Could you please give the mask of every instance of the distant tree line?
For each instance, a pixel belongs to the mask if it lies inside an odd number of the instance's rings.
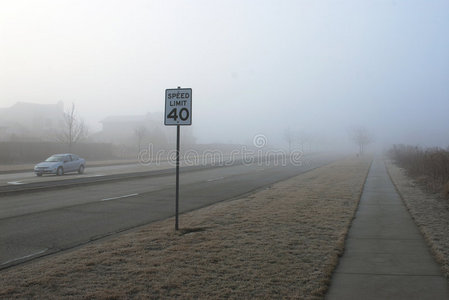
[[[446,198],[449,198],[449,149],[436,148],[424,148],[406,145],[394,145],[392,149],[389,151],[389,155],[398,166],[405,169],[408,175],[412,177],[425,186],[429,192],[442,192]]]
[[[43,132],[41,127],[30,128],[29,124],[16,124],[14,129],[21,128],[8,136],[4,128],[0,127],[0,144],[0,163],[19,163],[39,160],[55,153],[75,153],[87,159],[92,158],[103,160],[100,153],[104,153],[104,159],[138,159],[139,153],[151,146],[155,151],[162,149],[173,149],[175,141],[175,130],[163,126],[161,121],[159,126],[158,120],[147,116],[145,120],[140,120],[138,116],[123,125],[119,122],[116,128],[96,132],[92,134],[77,109],[73,102],[67,109],[56,112],[53,116],[56,124],[44,134],[33,134],[33,132]],[[184,145],[192,146],[196,144],[191,128],[184,128],[181,140]],[[135,123],[137,124],[135,128],[130,127]],[[110,145],[105,148],[105,144]]]
[[[287,144],[288,148],[288,153],[291,153],[293,149],[294,149],[298,150],[302,152],[311,151],[313,140],[313,136],[302,130],[291,130],[289,126],[284,132],[284,139]]]

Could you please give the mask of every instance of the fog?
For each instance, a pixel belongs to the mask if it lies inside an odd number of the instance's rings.
[[[373,148],[383,148],[393,143],[448,147],[449,140],[449,1],[146,1],[30,1],[2,0],[0,6],[0,107],[8,107],[19,101],[37,103],[55,103],[62,100],[67,107],[73,102],[93,132],[101,129],[100,121],[110,115],[136,115],[164,111],[164,92],[166,88],[187,87],[193,90],[193,131],[199,143],[250,143],[256,134],[264,134],[271,145],[285,145],[284,132],[289,129],[303,132],[343,148],[351,145],[347,132],[356,127],[364,127],[372,133],[376,142]]]

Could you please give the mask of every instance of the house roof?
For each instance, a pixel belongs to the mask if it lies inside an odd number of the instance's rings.
[[[38,117],[42,118],[49,118],[51,119],[62,118],[63,114],[63,103],[59,102],[55,104],[41,104],[22,102],[18,102],[13,105],[9,107],[0,108],[0,123],[4,125],[16,124],[20,124],[28,126],[31,126],[30,123],[31,122]]]
[[[145,121],[146,117],[145,115],[120,115],[118,116],[109,116],[102,120],[101,123],[129,123],[140,122]]]
[[[100,123],[132,123],[150,121],[154,121],[158,122],[158,121],[162,120],[163,114],[161,113],[148,113],[144,115],[121,115],[109,116],[103,119]]]

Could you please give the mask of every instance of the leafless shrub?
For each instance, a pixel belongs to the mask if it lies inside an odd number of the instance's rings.
[[[389,154],[396,164],[406,170],[409,176],[424,184],[429,191],[434,192],[442,192],[447,199],[449,195],[449,151],[438,147],[426,149],[414,146],[404,145],[394,145]]]

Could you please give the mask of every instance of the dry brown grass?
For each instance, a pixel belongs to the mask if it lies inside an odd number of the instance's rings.
[[[430,246],[432,253],[442,268],[443,273],[449,280],[449,202],[440,195],[428,192],[426,192],[424,187],[406,175],[407,173],[405,170],[398,167],[390,162],[386,162],[387,168],[391,178],[415,222],[424,236],[428,245]]]
[[[354,158],[337,162],[277,184],[244,198],[221,203],[182,215],[180,219],[182,230],[174,232],[172,219],[151,224],[140,229],[102,242],[89,245],[71,252],[47,258],[2,272],[2,285],[0,291],[0,298],[37,298],[54,299],[64,297],[69,298],[100,299],[149,298],[229,298],[233,299],[258,298],[285,298],[308,299],[322,298],[327,289],[332,273],[343,250],[345,237],[357,206],[370,163],[368,158],[358,159]]]

